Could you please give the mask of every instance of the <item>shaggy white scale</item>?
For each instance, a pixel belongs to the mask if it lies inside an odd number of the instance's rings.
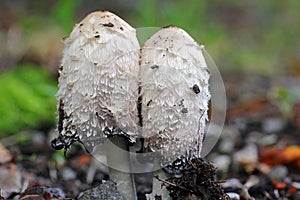
[[[150,37],[140,49],[136,34],[136,30],[119,17],[107,11],[99,11],[90,14],[78,24],[74,28],[69,37],[65,39],[65,49],[59,72],[58,109],[59,118],[58,123],[59,137],[52,141],[52,146],[56,149],[68,149],[72,143],[78,141],[82,142],[89,152],[93,152],[94,148],[108,140],[113,144],[124,150],[118,153],[107,150],[107,165],[121,163],[130,170],[129,143],[135,143],[139,138],[143,138],[145,153],[153,152],[152,160],[157,165],[164,167],[179,161],[184,162],[200,156],[207,118],[208,102],[210,98],[208,81],[210,76],[203,54],[202,49],[185,31],[177,27],[171,26],[163,28]],[[122,193],[124,199],[136,199],[134,182],[130,173],[110,168],[111,179],[117,183],[118,190]],[[165,198],[169,198],[165,190],[161,192],[156,179],[152,195],[148,195],[148,199],[153,199],[156,194],[161,195]],[[167,176],[162,171],[158,171],[156,175]]]

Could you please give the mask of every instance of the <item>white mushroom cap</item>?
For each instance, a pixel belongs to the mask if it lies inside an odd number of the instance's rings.
[[[136,30],[123,20],[114,14],[107,11],[99,11],[90,14],[78,24],[74,28],[69,37],[65,39],[65,44],[64,55],[61,64],[59,83],[59,89],[57,96],[60,103],[58,106],[59,110],[59,124],[58,128],[62,136],[78,136],[82,142],[87,142],[87,145],[93,145],[94,139],[101,143],[110,134],[116,134],[123,135],[134,141],[138,133],[138,118],[136,102],[138,95],[139,51],[139,45],[136,35]]]
[[[170,26],[161,29],[147,40],[142,47],[141,60],[141,91],[142,99],[143,135],[146,139],[145,147],[158,154],[156,158],[161,165],[165,165],[170,164],[177,159],[182,159],[187,160],[195,157],[199,157],[201,149],[207,117],[208,103],[210,96],[208,85],[209,75],[208,69],[200,46],[184,31],[178,27]]]

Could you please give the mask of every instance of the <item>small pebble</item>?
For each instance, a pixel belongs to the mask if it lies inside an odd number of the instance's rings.
[[[230,197],[231,200],[240,200],[240,195],[236,193],[230,192],[229,193],[225,193]]]
[[[264,136],[256,142],[258,143],[258,144],[262,146],[271,145],[277,143],[278,139],[278,136],[275,134],[271,134],[269,135]]]
[[[255,185],[259,184],[259,177],[257,176],[251,175],[253,176],[250,176],[246,183],[243,185],[247,188],[249,188]]]
[[[229,138],[234,140],[235,138],[239,137],[239,132],[237,128],[238,127],[236,127],[232,125],[231,126],[229,125],[225,125],[222,131],[222,133],[220,137],[222,138],[220,139],[224,139]]]
[[[72,180],[76,179],[76,172],[69,168],[64,168],[61,170],[61,174],[64,180]]]
[[[224,138],[220,143],[219,147],[219,151],[222,153],[231,153],[234,149],[234,140],[231,138],[226,138],[226,139]]]
[[[277,166],[272,169],[269,173],[268,176],[271,178],[275,179],[279,181],[281,181],[287,176],[288,172],[288,170],[286,166],[283,166],[279,165],[281,166]]]
[[[42,132],[38,132],[34,134],[32,138],[32,142],[35,144],[40,145],[44,145],[46,140],[46,138],[45,134],[42,133]]]
[[[249,144],[240,150],[235,153],[234,156],[234,160],[239,163],[243,164],[247,164],[256,163],[258,158],[258,150],[256,145],[252,143]]]
[[[219,155],[212,160],[212,161],[217,168],[217,169],[222,171],[224,172],[228,171],[229,166],[231,162],[231,160],[230,156],[226,155]]]
[[[110,181],[101,181],[103,182],[99,185],[95,187],[84,191],[79,194],[77,199],[80,200],[87,200],[106,199],[117,200],[121,200],[124,198],[120,195],[122,194],[118,191],[115,183],[109,180]]]
[[[300,189],[300,182],[292,182],[292,186],[298,189],[299,191]]]
[[[257,143],[257,141],[258,141],[262,138],[263,134],[260,132],[256,131],[252,131],[248,133],[246,137],[245,135],[245,140],[244,140],[247,144],[250,143]]]
[[[275,117],[273,118],[268,118],[263,120],[262,125],[262,129],[264,133],[269,133],[278,132],[282,130],[286,124],[285,120],[283,118],[279,118]]]
[[[242,188],[243,186],[240,181],[240,180],[236,178],[233,178],[229,179],[224,183],[221,184],[223,188]]]
[[[48,188],[46,189],[49,194],[50,192],[51,197],[56,197],[60,199],[61,199],[65,198],[65,195],[61,188]]]
[[[234,119],[233,122],[236,127],[239,131],[245,131],[247,128],[247,120],[241,117],[237,117],[239,118]]]

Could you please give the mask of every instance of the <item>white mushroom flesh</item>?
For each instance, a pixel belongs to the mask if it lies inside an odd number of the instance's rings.
[[[99,11],[90,14],[78,24],[74,28],[69,37],[64,40],[65,44],[64,55],[61,64],[61,68],[59,72],[59,89],[57,95],[59,102],[58,108],[60,117],[58,126],[61,135],[70,137],[71,136],[77,135],[82,142],[88,141],[94,146],[92,138],[94,137],[101,143],[110,134],[117,134],[126,136],[130,141],[134,142],[138,132],[138,121],[137,106],[136,102],[138,97],[139,53],[139,45],[136,35],[136,30],[119,17],[107,11]]]
[[[205,125],[208,118],[207,114],[208,104],[210,97],[208,81],[210,76],[201,48],[186,32],[179,28],[171,26],[162,29],[149,38],[143,45],[141,53],[141,75],[142,117],[142,129],[143,135],[146,139],[145,147],[158,154],[156,158],[161,165],[169,165],[177,159],[187,160],[195,157],[199,157],[203,140]]]

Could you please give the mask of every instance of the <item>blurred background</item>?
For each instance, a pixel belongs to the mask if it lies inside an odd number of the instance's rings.
[[[187,1],[179,0],[92,0],[88,1],[78,0],[71,1],[45,0],[38,1],[34,0],[2,0],[0,6],[0,137],[23,130],[35,128],[45,130],[55,126],[56,118],[56,103],[55,94],[57,90],[57,71],[62,54],[63,46],[62,38],[69,35],[73,26],[86,16],[90,12],[98,10],[110,10],[124,19],[134,27],[160,27],[168,25],[175,25],[184,29],[194,37],[200,44],[204,44],[220,70],[230,93],[230,81],[241,77],[246,78],[256,75],[274,79],[283,76],[296,77],[300,76],[300,11],[300,1],[296,0],[276,1],[268,1],[254,0],[250,1],[230,0],[225,1],[219,0],[191,0]],[[282,98],[290,98],[287,91],[278,91]],[[261,87],[257,81],[257,90]]]
[[[249,175],[260,170],[251,165],[242,169],[239,164],[257,164],[265,163],[270,166],[285,165],[279,169],[285,173],[278,173],[276,166],[272,177],[282,174],[281,179],[286,178],[289,169],[289,180],[297,181],[299,192],[300,146],[300,21],[300,0],[271,1],[251,0],[135,0],[11,0],[1,0],[0,7],[0,167],[1,174],[0,179],[1,196],[5,191],[9,196],[12,191],[19,192],[20,188],[26,188],[26,183],[36,185],[57,186],[65,191],[67,196],[74,197],[82,190],[90,187],[91,182],[95,185],[108,178],[106,170],[98,170],[89,155],[78,145],[74,145],[65,159],[62,151],[55,152],[50,146],[50,140],[57,135],[56,126],[56,99],[58,71],[64,46],[63,38],[69,35],[74,25],[79,22],[92,11],[107,10],[114,12],[134,27],[161,27],[173,24],[184,29],[200,44],[204,44],[222,74],[227,94],[227,113],[225,126],[216,146],[208,156],[220,170],[218,174],[219,178],[237,177],[242,180],[247,180]],[[151,191],[151,182],[136,177],[136,182],[141,184],[136,188],[142,194]],[[18,163],[25,181],[22,187],[19,169],[1,165],[6,157],[9,162]],[[8,148],[12,152],[10,156],[1,144]],[[274,169],[269,168],[260,174],[266,174]],[[276,187],[276,181],[272,187],[260,182],[268,188]],[[260,194],[255,189],[252,195]],[[290,191],[284,187],[281,191]],[[285,146],[288,151],[282,151]],[[259,199],[268,199],[260,197],[255,196]]]

